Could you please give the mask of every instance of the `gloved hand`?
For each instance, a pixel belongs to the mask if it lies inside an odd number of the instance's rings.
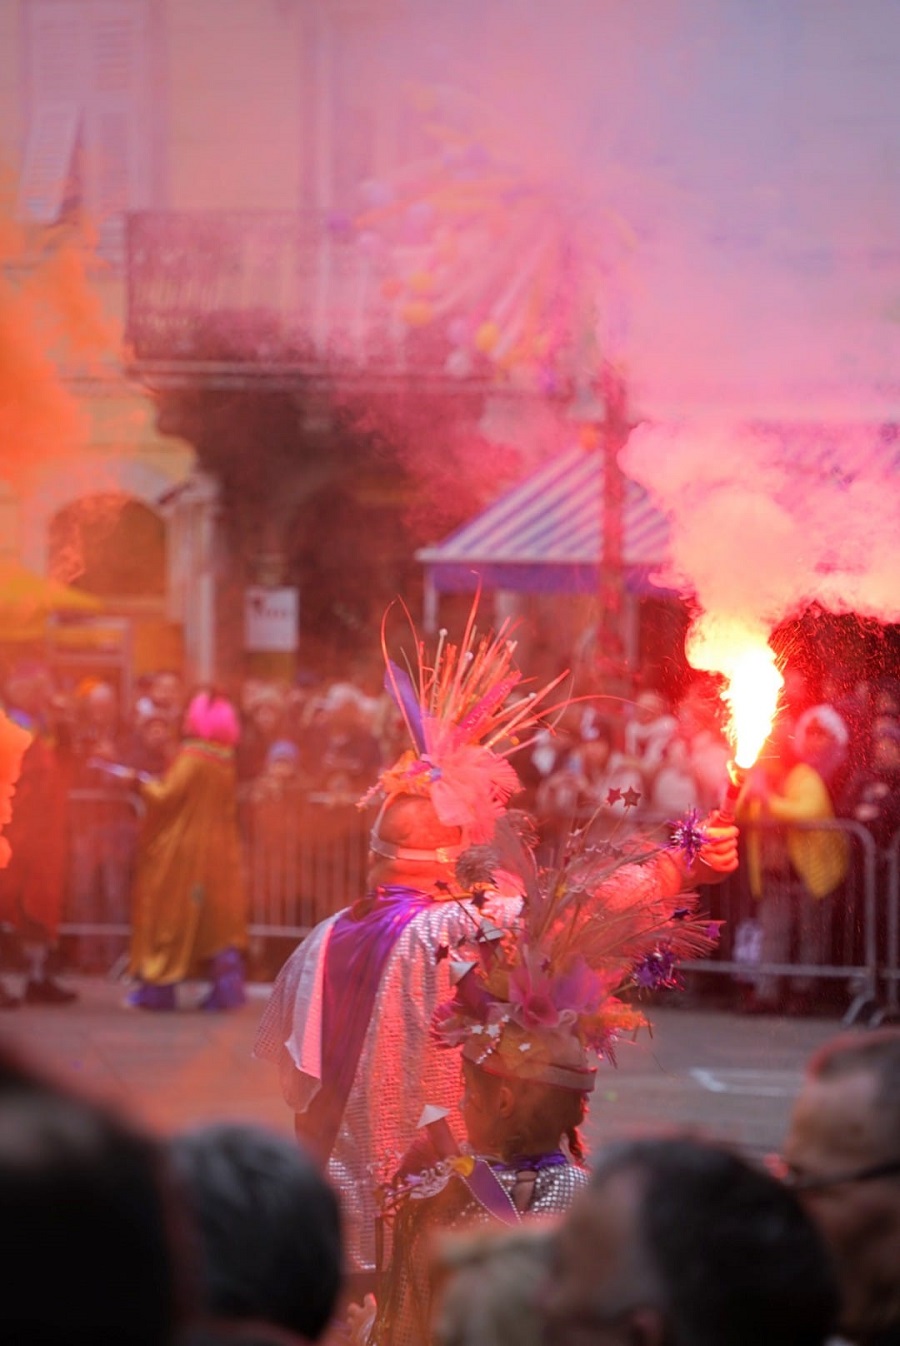
[[[738,868],[738,847],[739,829],[734,823],[723,821],[715,810],[700,825],[707,838],[691,865],[685,864],[685,887],[720,883]]]

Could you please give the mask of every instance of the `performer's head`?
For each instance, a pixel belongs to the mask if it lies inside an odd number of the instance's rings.
[[[464,847],[463,828],[441,822],[430,797],[398,794],[385,801],[374,822],[370,836],[370,860],[369,879],[370,887],[401,882],[428,891],[435,882],[452,884],[455,864]]]
[[[514,1059],[515,1048],[494,1054],[480,1063],[475,1059],[479,1049],[470,1042],[463,1048],[463,1086],[462,1111],[468,1138],[476,1154],[492,1154],[506,1161],[518,1156],[537,1156],[558,1150],[565,1140],[576,1159],[584,1156],[578,1128],[586,1117],[589,1092],[593,1089],[595,1072],[589,1068],[582,1048],[575,1038],[570,1035],[554,1044],[536,1042],[533,1056],[525,1065]]]
[[[434,655],[427,657],[421,640],[415,638],[416,662],[399,665],[388,656],[384,626],[382,636],[386,667],[385,685],[402,717],[412,745],[382,775],[362,803],[378,798],[382,805],[371,831],[371,883],[406,883],[430,890],[436,882],[453,884],[455,860],[470,846],[488,842],[512,795],[520,789],[520,781],[506,757],[540,720],[539,705],[560,679],[533,694],[513,698],[522,676],[513,666],[514,645],[506,623],[496,635],[479,636],[475,626],[477,597],[459,645],[448,643],[442,631]]]
[[[240,736],[239,721],[234,707],[228,699],[214,691],[202,690],[192,697],[185,715],[185,731],[188,736],[231,747],[236,744]]]

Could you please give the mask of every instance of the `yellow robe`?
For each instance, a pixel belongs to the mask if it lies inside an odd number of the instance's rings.
[[[801,830],[787,826],[785,837],[787,855],[810,896],[820,898],[828,895],[841,883],[849,868],[849,848],[847,835],[835,830]],[[784,824],[833,820],[834,814],[828,790],[818,772],[808,764],[799,763],[787,774],[782,794],[771,795],[766,802],[769,818]],[[747,837],[747,845],[751,892],[758,898],[763,889],[761,842],[767,840],[750,830]],[[744,815],[746,822],[751,823],[764,815],[755,799]]]
[[[164,986],[204,972],[204,962],[228,948],[245,949],[247,941],[247,916],[237,818],[236,781],[232,750],[211,743],[190,739],[184,743],[163,779],[141,787],[147,810],[139,842],[134,890],[130,973],[145,982]]]

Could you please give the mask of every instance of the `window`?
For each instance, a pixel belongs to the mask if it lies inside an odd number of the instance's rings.
[[[19,215],[40,224],[54,223],[73,207],[83,211],[97,227],[100,252],[109,259],[121,260],[124,249],[124,212],[151,205],[150,0],[30,0],[25,10],[25,73],[27,138],[24,152],[19,198]]]

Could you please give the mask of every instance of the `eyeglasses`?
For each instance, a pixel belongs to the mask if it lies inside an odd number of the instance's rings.
[[[808,1192],[822,1190],[841,1185],[871,1181],[887,1177],[900,1175],[900,1157],[852,1171],[828,1175],[807,1175],[796,1173],[781,1160],[777,1175],[785,1185],[797,1192]]]

